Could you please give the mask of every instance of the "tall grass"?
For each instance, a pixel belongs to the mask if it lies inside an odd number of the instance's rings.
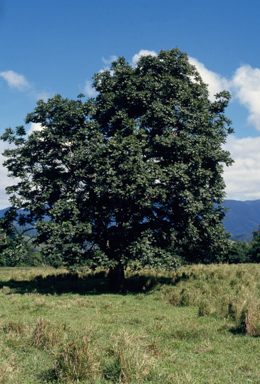
[[[233,265],[199,265],[182,267],[176,272],[159,273],[152,270],[126,271],[125,291],[118,294],[107,291],[106,271],[82,271],[74,274],[64,270],[32,268],[1,268],[0,274],[0,383],[42,383],[138,384],[149,383],[167,384],[250,383],[260,383],[260,369],[258,364],[260,325],[260,266],[247,264]]]
[[[163,294],[168,298],[170,304],[177,306],[198,306],[198,316],[215,316],[234,321],[234,331],[256,336],[260,335],[260,269],[259,265],[253,264],[243,264],[233,265],[223,264],[221,265],[198,265],[182,268],[177,272],[173,278],[173,282],[174,288],[170,287],[163,290]]]

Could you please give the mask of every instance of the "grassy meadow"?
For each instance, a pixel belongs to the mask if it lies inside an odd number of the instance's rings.
[[[69,274],[66,270],[56,270],[49,268],[0,268],[0,383],[130,383],[134,384],[149,383],[167,384],[260,383],[260,274],[260,265],[254,264],[223,265],[201,265],[181,267],[176,273],[158,273],[151,271],[127,272],[126,289],[121,293],[110,293],[104,271]]]

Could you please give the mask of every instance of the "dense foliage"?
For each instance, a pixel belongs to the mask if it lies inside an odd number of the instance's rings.
[[[26,215],[15,215],[20,225],[36,224],[38,233],[36,242],[45,244],[44,251],[53,265],[69,265],[89,261],[94,265],[107,265],[121,280],[124,267],[131,261],[144,265],[158,266],[162,265],[175,266],[171,248],[179,249],[188,261],[203,262],[223,260],[228,244],[222,223],[226,211],[221,205],[224,195],[223,164],[231,165],[229,153],[221,149],[228,133],[232,132],[229,121],[224,115],[230,96],[228,92],[219,93],[213,103],[209,100],[207,88],[194,66],[190,65],[187,55],[176,49],[169,51],[161,51],[157,57],[141,57],[135,68],[128,64],[123,57],[111,64],[111,69],[95,75],[93,85],[97,92],[97,97],[83,102],[80,94],[77,100],[64,99],[58,95],[47,101],[39,100],[34,112],[27,114],[26,123],[39,123],[43,129],[33,132],[27,139],[24,127],[17,127],[15,132],[9,128],[1,138],[5,141],[14,144],[15,148],[4,151],[6,159],[5,164],[11,176],[19,177],[20,182],[7,188],[14,211],[19,209],[26,210]]]
[[[244,263],[252,262],[253,261],[251,257],[251,245],[245,242],[237,241],[238,242],[233,242],[226,256],[225,261],[226,262],[233,264]]]
[[[45,262],[44,256],[39,252],[39,250],[32,246],[33,237],[23,235],[23,229],[18,228],[14,225],[12,225],[9,231],[2,228],[0,228],[0,267],[31,266],[36,266],[44,264]],[[4,227],[4,220],[1,221],[1,226]],[[7,233],[9,232],[9,236]]]
[[[260,225],[258,229],[259,230],[254,230],[253,233],[253,238],[251,242],[250,254],[250,258],[252,262],[256,262],[259,263],[260,261]]]

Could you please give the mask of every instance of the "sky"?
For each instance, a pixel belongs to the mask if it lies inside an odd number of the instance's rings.
[[[24,124],[24,119],[36,106],[37,100],[42,99],[46,100],[56,94],[75,100],[80,92],[93,97],[92,76],[101,70],[107,68],[114,59],[124,56],[129,63],[133,64],[138,57],[145,54],[156,54],[161,50],[167,50],[177,47],[188,54],[190,62],[196,66],[203,79],[209,86],[210,98],[214,100],[214,94],[224,89],[230,91],[232,98],[225,115],[232,120],[235,133],[228,137],[225,149],[229,150],[235,162],[232,166],[224,169],[226,199],[245,200],[260,200],[260,52],[259,48],[260,26],[259,20],[260,10],[260,0],[243,1],[239,0],[159,0],[109,0],[90,1],[82,0],[0,0],[0,135],[9,127],[13,128]],[[1,163],[5,159],[0,155],[0,209],[9,206],[8,197],[5,192],[5,187],[14,183]],[[5,142],[0,141],[0,153],[8,146]],[[30,132],[38,127],[29,125],[25,127]]]

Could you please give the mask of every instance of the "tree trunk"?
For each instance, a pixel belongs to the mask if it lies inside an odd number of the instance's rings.
[[[108,276],[108,277],[110,281],[110,287],[114,290],[118,292],[120,292],[123,288],[125,275],[124,277],[124,268],[122,264],[119,264],[115,267],[110,269]]]

